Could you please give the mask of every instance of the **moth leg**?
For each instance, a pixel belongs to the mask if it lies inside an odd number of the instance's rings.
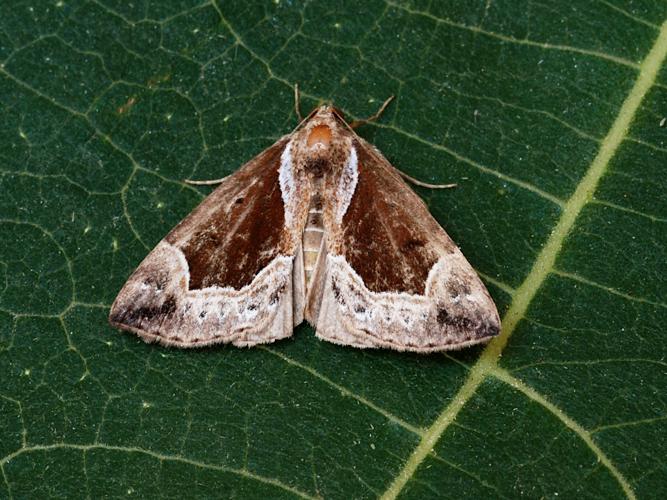
[[[183,183],[184,182],[188,184],[195,185],[212,185],[219,184],[224,181],[227,177],[223,177],[223,178],[211,180],[198,180],[184,179]]]
[[[432,184],[421,181],[412,177],[405,173],[400,170],[396,169],[399,174],[408,181],[412,184],[424,187],[434,189],[442,189],[458,187],[456,183],[446,184]]]
[[[301,113],[300,106],[300,94],[299,90],[298,83],[295,83],[294,88],[294,100],[295,112],[299,122],[300,124],[303,120],[303,117]]]
[[[386,100],[384,102],[377,112],[373,115],[365,119],[359,120],[354,121],[349,124],[350,128],[354,129],[360,126],[377,120],[383,113],[386,108],[394,98],[395,96],[392,95]]]

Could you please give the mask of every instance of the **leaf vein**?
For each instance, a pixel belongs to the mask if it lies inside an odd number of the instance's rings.
[[[342,395],[350,397],[354,399],[388,419],[388,420],[421,437],[423,436],[424,430],[413,425],[390,413],[367,399],[336,383],[320,373],[316,370],[272,349],[262,346],[257,347],[281,359],[285,362],[306,372],[330,386],[338,390]]]
[[[635,215],[650,219],[654,222],[664,223],[667,222],[667,218],[659,217],[626,207],[604,200],[594,199],[589,203],[593,204],[597,204]]]
[[[161,462],[170,461],[183,463],[199,468],[234,474],[247,479],[254,480],[269,485],[274,486],[301,498],[314,500],[316,497],[311,496],[295,488],[285,484],[275,479],[262,476],[245,469],[240,469],[214,464],[199,461],[176,455],[169,455],[138,447],[122,446],[103,444],[81,444],[57,443],[49,445],[35,445],[22,448],[9,454],[0,460],[0,464],[3,468],[4,474],[4,465],[10,461],[26,453],[41,452],[39,451],[47,452],[62,449],[68,449],[79,450],[85,453],[92,450],[99,450],[114,451],[126,453],[138,453],[150,456]]]
[[[622,422],[614,424],[602,425],[590,430],[590,433],[593,434],[610,429],[614,429],[626,427],[643,425],[648,424],[652,424],[657,422],[661,422],[667,420],[667,415],[661,415],[656,417],[650,418],[641,419],[630,421]]]
[[[631,301],[648,304],[656,307],[667,308],[667,304],[631,295],[607,286],[600,284],[574,273],[553,269],[552,273],[558,276],[575,281],[593,287],[597,288]]]
[[[504,42],[541,48],[548,50],[553,50],[576,53],[605,60],[635,69],[639,68],[639,64],[621,57],[598,51],[585,49],[561,44],[553,44],[546,42],[540,42],[527,39],[518,39],[511,36],[495,32],[484,30],[479,27],[456,22],[446,18],[441,18],[433,15],[427,12],[418,10],[387,0],[387,3],[393,7],[411,14],[423,17],[430,19],[438,24],[442,24],[500,40]]]
[[[443,145],[432,142],[417,135],[401,129],[395,126],[375,122],[374,126],[394,131],[411,139],[426,145],[436,150],[442,151],[448,154],[457,160],[469,165],[484,173],[494,176],[500,179],[532,192],[560,207],[564,207],[564,201],[553,195],[529,183],[512,177],[485,166]]]
[[[590,432],[585,429],[561,410],[561,409],[549,401],[537,391],[512,375],[506,370],[497,366],[488,374],[518,390],[530,399],[543,407],[551,413],[557,418],[569,429],[573,432],[588,446],[598,459],[609,471],[615,478],[628,498],[635,499],[636,497],[627,479],[616,467],[609,458],[595,442],[592,437]]]

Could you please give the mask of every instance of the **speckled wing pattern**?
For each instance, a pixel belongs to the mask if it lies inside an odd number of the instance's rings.
[[[327,230],[328,252],[325,271],[320,274],[322,291],[316,324],[318,337],[332,342],[359,347],[382,347],[404,351],[427,352],[457,349],[487,341],[499,333],[500,321],[495,305],[482,282],[456,245],[430,214],[425,204],[405,183],[398,172],[377,149],[356,136],[353,143],[358,160],[356,185],[348,208],[341,220]]]
[[[301,210],[293,195],[294,206],[285,206],[280,186],[280,168],[292,168],[282,157],[290,136],[282,138],[221,183],[198,207],[168,234],[144,260],[125,284],[111,308],[110,321],[112,325],[135,332],[146,341],[181,347],[202,346],[217,343],[231,343],[238,346],[249,346],[291,336],[295,321],[301,322],[301,317],[293,312],[293,299],[303,293],[300,283],[295,287],[292,279],[294,257],[299,249],[298,230],[291,225],[299,222],[293,215]],[[294,196],[301,187],[296,183]]]

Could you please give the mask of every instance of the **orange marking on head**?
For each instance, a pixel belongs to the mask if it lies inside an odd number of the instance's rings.
[[[332,137],[331,129],[326,125],[317,125],[311,130],[307,140],[307,146],[310,147],[314,146],[316,144],[320,144],[324,146],[328,146],[330,144]]]

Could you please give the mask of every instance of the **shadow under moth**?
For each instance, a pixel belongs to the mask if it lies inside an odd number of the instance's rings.
[[[484,342],[499,333],[500,322],[496,307],[480,279],[452,240],[429,213],[425,204],[405,183],[400,172],[387,161],[380,151],[357,135],[336,108],[324,104],[313,111],[298,127],[220,182],[218,187],[164,238],[131,275],[111,307],[109,320],[114,326],[137,333],[144,341],[179,347],[193,347],[224,343],[247,347],[291,337],[294,327],[306,319],[316,330],[317,337],[330,342],[362,348],[389,348],[401,351],[429,352],[456,349]]]

